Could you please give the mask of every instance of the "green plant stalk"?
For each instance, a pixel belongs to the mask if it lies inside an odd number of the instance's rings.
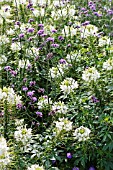
[[[6,99],[4,102],[4,137],[7,141],[8,137],[8,107]]]

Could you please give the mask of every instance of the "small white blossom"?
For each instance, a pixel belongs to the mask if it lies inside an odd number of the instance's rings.
[[[37,104],[38,105],[38,109],[41,109],[49,105],[50,104],[52,104],[51,98],[48,98],[48,96],[41,96],[41,98],[40,96]]]
[[[83,26],[80,28],[81,36],[83,38],[87,38],[89,36],[95,36],[98,30],[99,29],[95,26],[90,24],[89,25]]]
[[[57,78],[64,74],[63,70],[61,68],[55,67],[51,67],[53,68],[50,68],[49,72],[49,76],[52,78]]]
[[[78,88],[78,84],[77,81],[76,81],[72,78],[66,78],[63,82],[62,81],[60,86],[61,92],[62,90],[64,94],[68,94],[75,91],[73,90],[77,88]]]
[[[22,142],[23,144],[24,145],[30,141],[32,137],[32,129],[30,128],[27,129],[26,126],[27,125],[23,126],[18,126],[16,132],[15,130],[14,136],[17,142]]]
[[[102,36],[104,37],[100,37],[99,40],[99,44],[97,44],[101,47],[106,45],[110,45],[110,38],[106,36]]]
[[[63,130],[68,131],[72,130],[72,122],[70,121],[66,118],[60,118],[58,119],[60,120],[55,122],[57,131],[58,133]]]
[[[11,49],[12,51],[17,52],[21,50],[21,46],[20,42],[14,42],[13,44],[12,42]]]
[[[7,61],[7,59],[5,55],[1,55],[0,58],[0,64],[6,63]]]
[[[60,102],[55,102],[52,106],[52,110],[56,112],[57,113],[61,113],[65,114],[66,113],[68,108],[67,107],[64,103],[65,102],[58,101]]]
[[[110,70],[112,70],[113,68],[113,59],[110,59],[110,58],[105,62],[103,64],[103,69]]]
[[[82,78],[84,80],[88,82],[95,81],[100,77],[100,73],[97,71],[95,67],[91,67],[93,68],[87,68],[83,71]]]
[[[9,5],[5,5],[1,7],[0,14],[0,18],[1,20],[1,16],[6,19],[6,18],[10,17],[11,13],[10,15],[10,6]]]
[[[62,33],[65,37],[65,34],[67,36],[71,36],[69,35],[73,36],[76,35],[77,30],[71,26],[65,26],[63,30],[62,29]]]
[[[5,35],[1,35],[0,38],[0,45],[2,45],[6,44],[10,42],[8,37]]]
[[[44,167],[42,166],[40,166],[36,164],[34,166],[33,164],[30,168],[29,166],[27,170],[44,170]]]
[[[76,139],[79,141],[84,141],[88,139],[89,139],[89,135],[91,131],[91,130],[86,127],[80,126],[82,127],[77,128],[73,134],[73,135],[75,138]]]
[[[21,104],[22,103],[21,99],[22,97],[18,95],[16,95],[13,89],[14,88],[7,87],[9,88],[3,87],[3,89],[0,89],[0,99],[4,101],[5,100],[7,100],[8,103],[12,105]]]
[[[0,168],[1,168],[6,165],[9,164],[10,161],[9,156],[8,150],[9,148],[7,146],[6,139],[4,137],[0,137]]]

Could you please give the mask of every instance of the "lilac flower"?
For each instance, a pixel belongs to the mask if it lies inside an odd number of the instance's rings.
[[[20,25],[20,21],[16,21],[15,24],[16,25]]]
[[[20,103],[16,105],[17,110],[18,109],[22,109],[23,105]]]
[[[53,110],[49,112],[48,115],[49,116],[51,116],[55,114],[56,112],[57,111]]]
[[[67,47],[71,47],[71,44],[68,44]]]
[[[95,170],[95,168],[93,166],[88,169],[90,170]]]
[[[34,5],[31,3],[29,3],[27,6],[28,10],[29,9]]]
[[[55,33],[58,31],[55,29],[54,29],[50,32]]]
[[[34,103],[35,101],[36,103],[37,99],[36,97],[32,97],[31,99]]]
[[[43,37],[47,36],[47,34],[43,33],[45,34],[42,34],[39,36]]]
[[[6,66],[5,65],[4,70],[9,71],[11,71],[11,67],[10,66]]]
[[[59,62],[61,64],[66,64],[66,60],[64,59],[60,59]]]
[[[86,22],[82,23],[82,26],[85,26],[90,24],[90,21],[84,21]]]
[[[61,36],[59,36],[58,39],[62,41],[63,40],[65,39]]]
[[[98,103],[100,101],[94,96],[92,96],[91,99],[93,103]]]
[[[37,83],[35,81],[30,81],[30,86],[33,86]]]
[[[37,112],[39,111],[36,112],[37,116],[42,117],[43,116],[42,112]]]
[[[10,72],[13,77],[16,77],[17,73],[16,71],[12,70]]]
[[[33,33],[34,32],[34,28],[28,28],[27,31],[29,33]]]
[[[46,42],[50,42],[48,41],[54,42],[54,38],[50,37],[49,36],[46,40]]]
[[[79,170],[79,168],[77,167],[75,167],[71,170]]]
[[[45,89],[43,88],[39,88],[38,91],[40,93],[44,93]]]
[[[18,38],[12,38],[12,42],[18,41]]]
[[[25,78],[24,77],[23,82],[26,82],[27,80],[27,78]]]
[[[51,44],[52,47],[58,48],[59,46],[59,44]]]
[[[42,29],[37,32],[38,35],[42,35],[44,32],[44,30]]]
[[[28,22],[29,23],[34,22],[34,19],[30,18]]]
[[[23,91],[27,91],[29,89],[27,87],[23,86],[22,89]]]
[[[53,53],[48,53],[46,59],[47,60],[51,59],[53,57]]]
[[[39,27],[44,27],[44,25],[42,24],[38,24]]]
[[[81,8],[82,11],[86,11],[86,8]]]
[[[31,37],[29,37],[28,41],[32,41],[33,38]]]
[[[94,16],[95,15],[99,17],[101,17],[103,15],[98,13],[99,12],[94,12]]]
[[[19,38],[24,38],[24,34],[22,32],[20,35],[19,33]]]
[[[28,98],[29,97],[33,97],[35,91],[30,91],[28,92],[27,93]]]
[[[70,153],[71,152],[67,153],[67,158],[70,159],[72,158],[72,154]]]

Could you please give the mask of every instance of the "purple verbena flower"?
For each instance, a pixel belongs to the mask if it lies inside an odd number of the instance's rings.
[[[37,25],[40,27],[44,27],[44,25],[40,23],[40,24]]]
[[[52,47],[58,48],[59,46],[59,44],[51,44]]]
[[[96,169],[92,166],[88,169],[90,170],[94,170]]]
[[[28,28],[27,31],[29,33],[33,33],[34,32],[34,28]]]
[[[98,103],[100,101],[94,96],[92,96],[91,99],[93,103]]]
[[[58,39],[62,41],[63,40],[65,39],[61,36],[59,36]]]
[[[49,36],[46,40],[46,42],[50,42],[48,41],[54,42],[54,38],[50,37]]]
[[[35,86],[36,82],[37,81],[30,81],[30,86]]]
[[[16,105],[17,110],[18,109],[22,109],[23,105],[20,103]]]
[[[23,86],[22,89],[23,91],[27,91],[29,89],[27,87]]]
[[[79,168],[77,167],[75,167],[71,170],[79,170]]]
[[[28,92],[27,93],[28,98],[29,97],[33,97],[35,91],[30,91]]]
[[[38,35],[42,35],[44,32],[44,30],[42,29],[37,32]]]
[[[20,35],[19,33],[19,38],[24,38],[24,34],[22,32]]]
[[[40,93],[44,93],[45,91],[45,89],[43,88],[39,88],[38,91]]]
[[[37,98],[35,97],[33,97],[31,98],[32,102],[36,102],[37,100]]]
[[[34,19],[30,18],[28,21],[28,23],[34,22]]]
[[[67,158],[70,159],[72,158],[72,154],[70,153],[71,152],[67,153]]]
[[[36,112],[37,116],[42,117],[43,116],[42,112],[37,112],[39,111]]]
[[[11,71],[11,67],[10,66],[6,66],[5,65],[4,70],[9,71]]]
[[[61,64],[66,64],[66,60],[64,59],[60,59],[59,62]]]

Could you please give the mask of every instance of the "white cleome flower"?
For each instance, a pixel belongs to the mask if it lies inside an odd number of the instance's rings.
[[[62,33],[65,37],[65,35],[68,36],[72,36],[76,35],[77,30],[71,26],[65,26],[63,30],[62,29]]]
[[[37,104],[38,105],[38,109],[41,109],[49,105],[50,104],[52,104],[51,98],[48,98],[48,96],[41,96],[41,98],[40,96]]]
[[[63,130],[68,131],[72,130],[72,122],[70,121],[66,118],[60,118],[58,119],[60,120],[55,122],[56,126],[57,132],[59,132]]]
[[[10,42],[8,37],[5,35],[1,35],[0,38],[0,45],[2,45],[6,44]]]
[[[12,105],[15,104],[21,104],[22,103],[21,99],[22,97],[18,95],[16,95],[13,89],[14,88],[7,87],[9,88],[3,87],[3,89],[0,89],[0,99],[4,101],[5,100],[7,100],[8,103]]]
[[[98,30],[98,28],[96,26],[89,24],[90,25],[82,26],[80,30],[81,34],[82,39],[83,38],[87,38],[89,36],[95,36]]]
[[[110,58],[105,62],[103,64],[103,69],[110,70],[112,70],[113,68],[113,59],[110,59]]]
[[[81,57],[81,54],[79,50],[77,54],[77,52],[73,53],[73,51],[71,54],[67,54],[66,58],[69,63],[72,63],[73,61],[78,59],[79,61]]]
[[[97,68],[93,67],[91,68],[87,68],[84,70],[82,75],[82,79],[88,82],[95,81],[99,78],[100,78],[100,73],[95,69]]]
[[[27,129],[26,126],[27,125],[23,126],[18,126],[16,132],[15,130],[14,136],[17,142],[22,142],[23,144],[23,145],[27,143],[31,140],[32,136],[32,129],[30,128]]]
[[[73,134],[74,138],[78,140],[79,141],[84,141],[88,139],[89,139],[89,135],[91,131],[91,130],[86,127],[80,126],[82,127],[77,128]]]
[[[18,66],[19,70],[21,68],[26,68],[27,69],[29,65],[31,65],[30,61],[28,60],[19,60]]]
[[[33,165],[30,167],[29,166],[27,170],[44,170],[44,167],[43,166],[35,165],[37,164]]]
[[[110,45],[110,38],[106,36],[102,36],[104,37],[99,38],[99,44],[97,44],[101,47],[106,45]]]
[[[76,81],[72,78],[66,78],[63,82],[62,81],[60,86],[61,92],[62,90],[64,94],[68,94],[75,91],[73,90],[77,88],[78,88],[78,84],[77,81]]]
[[[12,51],[17,52],[21,50],[21,46],[20,42],[14,42],[13,44],[12,42],[11,49]]]
[[[0,17],[1,20],[1,16],[6,19],[6,18],[10,17],[11,13],[10,15],[10,6],[9,5],[5,5],[1,7],[0,14],[1,14]]]
[[[10,162],[8,150],[9,148],[8,149],[6,141],[4,137],[0,137],[0,168],[6,165]]]
[[[64,74],[64,71],[61,69],[63,68],[53,67],[51,69],[50,67],[49,73],[49,77],[53,78],[57,78]]]
[[[7,57],[6,59],[5,55],[1,55],[0,58],[0,64],[6,63],[7,61]]]
[[[56,112],[54,113],[61,113],[65,114],[66,113],[68,108],[67,107],[64,103],[65,102],[58,101],[60,102],[55,102],[52,107],[52,110]]]

